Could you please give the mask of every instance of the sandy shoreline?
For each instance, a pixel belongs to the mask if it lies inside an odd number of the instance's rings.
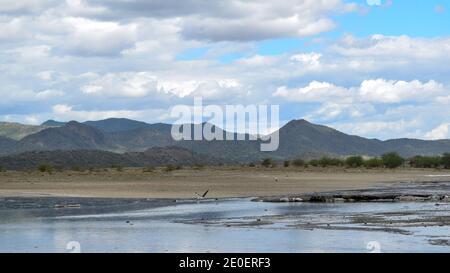
[[[272,169],[258,168],[228,167],[208,168],[201,169],[184,169],[166,173],[163,169],[158,169],[152,172],[145,172],[141,169],[127,169],[122,171],[112,170],[105,170],[94,172],[76,172],[72,171],[58,172],[51,174],[35,172],[4,172],[0,174],[0,196],[28,196],[33,197],[46,196],[117,198],[195,198],[195,192],[202,192],[209,190],[208,198],[248,197],[272,196],[290,194],[364,188],[398,182],[450,181],[450,171],[405,169],[397,170],[336,169],[316,169],[276,168]]]

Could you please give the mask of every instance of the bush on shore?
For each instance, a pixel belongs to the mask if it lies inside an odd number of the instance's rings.
[[[350,156],[352,157],[348,157],[345,161],[346,166],[354,168],[357,168],[363,166],[364,162],[364,159],[360,156]]]
[[[167,166],[166,164],[165,171],[167,172],[171,172],[177,170],[181,170],[182,168],[182,167],[178,165],[168,164]]]
[[[53,167],[50,165],[46,164],[42,164],[40,165],[39,165],[37,169],[39,169],[37,170],[43,173],[46,172],[51,174],[53,171]]]
[[[416,168],[437,168],[441,165],[442,161],[441,157],[420,156],[419,156],[415,156],[409,160],[410,166]]]
[[[293,161],[292,164],[297,167],[304,167],[306,164],[307,163],[303,160],[301,159],[297,159]]]
[[[379,168],[383,167],[383,160],[379,158],[372,158],[367,160],[366,159],[363,163],[363,166],[367,168]]]
[[[450,169],[450,153],[446,153],[442,156],[441,160],[441,164],[442,164],[444,168],[449,169]]]
[[[342,166],[344,165],[344,161],[341,159],[336,158],[322,157],[322,158],[318,160],[317,164],[322,167],[335,166]]]
[[[405,161],[405,159],[400,156],[396,153],[394,152],[390,152],[392,153],[387,153],[382,156],[383,163],[386,168],[394,169],[399,167],[402,166]]]
[[[261,164],[261,166],[268,168],[268,167],[272,167],[272,168],[277,166],[276,162],[271,158],[267,158],[263,160]]]

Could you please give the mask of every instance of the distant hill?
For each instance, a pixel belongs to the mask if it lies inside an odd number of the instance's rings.
[[[37,133],[26,137],[19,141],[15,152],[36,151],[68,150],[94,150],[110,150],[114,145],[110,140],[109,136],[101,131],[95,128],[75,121],[71,121],[63,126],[59,127],[48,128]]]
[[[83,123],[85,124],[94,127],[105,132],[111,133],[114,132],[120,132],[133,130],[138,128],[142,128],[147,126],[150,125],[144,122],[143,122],[122,118],[109,118],[111,119],[107,119],[98,121],[87,121]]]
[[[398,139],[383,141],[383,152],[393,151],[397,151],[398,153],[408,157],[416,155],[439,155],[450,151],[450,140],[438,140],[432,141],[413,139],[407,139]]]
[[[399,139],[383,141],[376,139],[369,139],[357,136],[346,134],[329,127],[313,124],[305,120],[293,120],[284,126],[279,130],[280,140],[280,146],[278,150],[272,154],[276,155],[274,156],[291,158],[300,155],[310,153],[337,155],[343,156],[348,155],[362,155],[375,156],[394,151],[405,157],[411,157],[417,155],[439,155],[450,150],[450,140],[441,140],[433,141],[410,139]]]
[[[9,154],[7,153],[13,152],[17,144],[17,141],[6,137],[0,136],[0,155]]]
[[[49,127],[45,126],[41,126],[27,125],[16,123],[4,122],[0,122],[0,136],[7,137],[12,139],[19,140],[23,138],[28,135],[36,133]]]
[[[332,156],[364,155],[375,156],[394,151],[405,157],[409,157],[417,155],[439,155],[446,152],[450,152],[450,140],[442,140],[434,141],[411,139],[397,139],[384,141],[345,134],[332,128],[311,123],[305,120],[294,120],[288,123],[279,130],[280,141],[279,150],[272,152],[260,152],[261,140],[249,141],[249,135],[241,135],[246,141],[231,140],[221,141],[209,141],[205,140],[197,141],[175,141],[171,135],[171,124],[149,124],[142,122],[125,119],[108,119],[108,120],[80,123],[73,121],[58,127],[50,127],[25,137],[18,142],[13,144],[3,140],[5,144],[0,147],[0,154],[20,153],[30,151],[77,150],[100,150],[124,153],[143,152],[151,148],[175,146],[192,151],[197,154],[239,162],[255,162],[267,157],[272,157],[279,160],[297,158],[317,158],[325,155]],[[193,133],[195,128],[207,126],[208,123],[194,125],[190,125]],[[216,132],[224,136],[227,132],[217,127],[213,127]]]
[[[134,167],[165,166],[169,164],[176,165],[187,165],[204,164],[213,165],[230,162],[206,156],[193,153],[189,150],[177,147],[168,147],[164,148],[153,148],[144,152],[119,154],[105,151],[93,150],[73,150],[41,151],[36,151],[0,157],[0,166],[5,169],[12,170],[36,170],[39,165],[48,165],[59,168],[70,169],[75,167],[84,169],[93,168],[106,168],[115,166],[128,167]]]
[[[61,122],[53,120],[48,120],[41,124],[42,126],[51,127],[58,127],[63,126],[67,123],[65,122]]]
[[[329,127],[313,124],[305,120],[293,120],[285,125],[279,130],[280,142],[280,147],[274,154],[283,157],[295,157],[302,154],[312,153],[340,155],[379,155],[380,151],[384,151],[382,141],[368,139],[357,136],[348,135]]]
[[[142,151],[152,147],[161,147],[174,145],[176,144],[171,135],[171,125],[165,124],[158,124],[150,125],[148,124],[145,126],[133,129],[126,131],[117,131],[110,134],[114,142],[123,149],[127,150],[136,151]]]

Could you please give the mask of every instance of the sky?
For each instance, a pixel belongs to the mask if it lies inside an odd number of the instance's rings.
[[[0,121],[39,124],[48,119],[85,121],[116,117],[130,118],[153,123],[175,121],[169,116],[171,107],[181,104],[192,105],[194,97],[202,97],[205,104],[280,104],[281,123],[303,118],[315,123],[331,126],[346,133],[372,138],[386,139],[403,137],[429,139],[450,138],[450,6],[448,1],[440,0],[193,0],[177,1],[173,0],[0,0]]]

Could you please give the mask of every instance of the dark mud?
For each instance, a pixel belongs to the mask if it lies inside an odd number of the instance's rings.
[[[450,202],[450,182],[405,182],[401,183],[397,183],[390,186],[376,187],[368,189],[351,190],[315,193],[310,193],[298,195],[265,197],[256,198],[252,201],[275,202],[308,202],[315,203],[362,202]]]
[[[147,209],[170,206],[177,204],[192,203],[192,200],[157,199],[139,199],[117,198],[97,198],[75,197],[4,197],[0,199],[0,215],[12,212],[16,213],[17,210],[22,211],[31,217],[45,217],[60,216],[77,215],[100,214],[105,214]]]

